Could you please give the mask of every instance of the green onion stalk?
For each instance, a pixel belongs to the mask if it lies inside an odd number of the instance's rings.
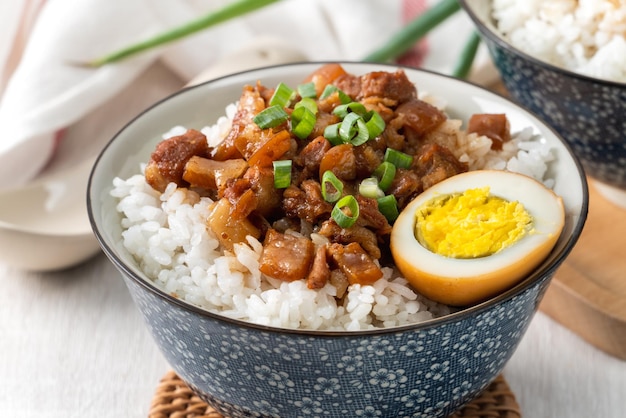
[[[102,57],[83,63],[89,67],[99,67],[106,64],[111,64],[139,53],[170,43],[221,23],[265,7],[282,0],[238,0],[223,7],[180,26]],[[396,59],[406,52],[420,39],[437,26],[461,9],[458,0],[442,0],[427,10],[393,35],[386,43],[363,58],[367,62],[389,62]],[[480,41],[477,34],[473,33],[454,68],[453,75],[462,78],[466,76],[474,59]]]
[[[476,30],[473,30],[468,39],[463,49],[460,57],[455,67],[452,72],[452,76],[459,78],[467,78],[478,50],[481,40],[480,36]]]
[[[277,2],[281,0],[238,0],[223,7],[215,11],[212,11],[196,19],[140,42],[129,46],[97,59],[85,63],[86,66],[97,67],[116,62],[134,55],[172,42],[183,38],[205,29],[251,12]]]
[[[396,33],[383,45],[378,49],[372,52],[363,59],[367,62],[387,62],[395,60],[405,53],[419,40],[436,27],[461,9],[458,0],[442,0],[411,21],[410,23]],[[452,75],[459,78],[466,78],[472,65],[476,55],[480,41],[478,34],[473,31],[462,52],[457,63],[455,64]]]
[[[443,0],[431,7],[410,22],[404,27],[393,35],[386,44],[365,57],[363,61],[372,62],[388,62],[396,59],[407,51],[420,39],[433,29],[461,9],[458,0]]]

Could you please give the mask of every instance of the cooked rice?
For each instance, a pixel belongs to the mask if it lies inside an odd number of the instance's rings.
[[[532,56],[551,64],[593,77],[621,82],[626,82],[626,2],[622,0],[529,0],[525,1],[509,0],[493,0],[493,15],[498,30],[516,47]]]
[[[392,268],[383,267],[384,277],[371,285],[352,285],[340,303],[335,297],[336,289],[330,284],[319,290],[308,289],[305,280],[290,282],[280,281],[261,274],[258,267],[263,244],[249,236],[247,244],[235,245],[233,252],[224,251],[205,223],[210,211],[211,200],[190,190],[179,188],[172,182],[162,195],[150,187],[141,173],[124,180],[116,177],[111,194],[119,200],[117,210],[122,214],[123,246],[133,255],[141,270],[163,290],[181,299],[210,311],[233,318],[276,327],[322,330],[358,330],[396,326],[420,322],[451,313],[449,307],[430,301],[410,288],[407,281]],[[491,139],[474,134],[466,135],[459,120],[449,120],[438,131],[439,140],[448,144],[461,160],[469,163],[471,169],[484,168],[505,169],[528,174],[551,186],[551,180],[545,179],[546,165],[553,157],[544,142],[534,137],[529,129],[516,134],[500,153],[490,150]],[[230,105],[215,125],[201,129],[212,146],[218,143],[228,131],[236,106]],[[187,129],[175,126],[164,138],[183,133]],[[313,234],[312,239],[317,245],[325,241],[325,237]]]

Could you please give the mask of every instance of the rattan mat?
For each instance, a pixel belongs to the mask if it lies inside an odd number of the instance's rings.
[[[226,418],[205,403],[191,391],[175,372],[170,371],[162,379],[158,386],[149,411],[149,418]],[[518,404],[505,379],[500,375],[479,397],[449,418],[521,418],[521,413]]]

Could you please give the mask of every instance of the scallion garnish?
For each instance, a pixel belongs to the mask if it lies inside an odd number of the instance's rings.
[[[347,113],[353,112],[361,116],[363,116],[368,112],[364,105],[358,102],[351,102],[349,103],[341,104],[333,109],[333,113],[337,116],[343,119],[349,114]]]
[[[316,117],[314,113],[306,106],[297,106],[294,110],[291,115],[291,127],[292,131],[297,137],[301,139],[305,139],[312,133],[316,123]]]
[[[339,145],[343,143],[343,142],[339,134],[339,130],[341,123],[342,122],[334,124],[328,125],[327,125],[324,131],[323,136],[333,145]]]
[[[318,110],[318,107],[316,101],[312,98],[303,98],[295,104],[294,109],[296,109],[300,107],[305,107],[310,110],[313,114],[317,114]]]
[[[384,193],[379,186],[377,178],[373,177],[363,179],[359,185],[359,194],[365,197],[377,199],[384,196]]]
[[[310,83],[306,83],[298,85],[297,88],[298,94],[303,98],[316,98],[316,91],[315,84],[312,82],[308,82]]]
[[[342,104],[346,104],[352,102],[352,100],[349,95],[348,95],[344,92],[335,86],[331,84],[328,84],[324,89],[321,95],[320,94],[320,99],[325,99],[332,95],[333,93],[337,92],[337,93]]]
[[[348,228],[352,226],[357,220],[359,216],[359,206],[357,201],[354,196],[350,195],[346,195],[339,200],[332,209],[331,216],[340,227],[344,228]],[[343,210],[345,209],[349,210],[349,215]]]
[[[376,168],[373,174],[378,181],[378,186],[381,190],[386,191],[391,185],[395,177],[396,171],[396,166],[388,161],[384,161]]]
[[[272,128],[277,126],[287,121],[289,116],[282,106],[278,105],[273,105],[263,110],[254,116],[253,121],[255,123],[262,129]]]
[[[343,190],[343,184],[336,176],[332,171],[328,170],[323,173],[322,178],[321,188],[322,196],[325,201],[332,203],[337,201],[342,196]]]
[[[396,168],[400,168],[407,169],[412,165],[413,159],[410,155],[404,153],[397,150],[391,148],[387,148],[385,153],[384,160],[393,164]]]
[[[289,187],[291,183],[291,176],[292,160],[279,160],[277,161],[273,161],[274,177],[274,188],[281,189]]]
[[[294,90],[292,89],[284,83],[280,82],[277,86],[271,98],[268,105],[273,106],[277,105],[283,107],[288,107],[291,101],[294,97]]]
[[[348,113],[348,115],[344,118],[339,127],[339,136],[343,142],[351,144],[355,146],[361,145],[369,140],[369,136],[366,125],[361,116],[356,113]]]
[[[385,216],[387,220],[391,223],[395,221],[399,215],[398,207],[396,197],[392,194],[387,195],[377,199],[378,205],[378,210]]]
[[[326,85],[321,95],[320,94],[320,99],[325,99],[332,95],[334,92],[338,91],[338,88],[336,86],[329,84],[327,85]]]
[[[370,139],[365,121],[361,118],[356,120],[356,128],[357,126],[356,134],[349,142],[354,146],[358,146],[363,144]]]
[[[375,111],[371,111],[368,115],[370,119],[366,118],[366,124],[368,131],[370,140],[379,136],[384,131],[385,127],[385,122],[382,118],[379,113]]]
[[[362,103],[350,101],[349,103],[344,103],[335,107],[332,113],[342,119],[338,128],[333,125],[323,134],[333,145],[337,145],[341,143],[347,143],[356,146],[360,145],[381,134],[385,127],[385,123],[381,116],[375,111],[368,111]],[[331,86],[335,92],[337,87]]]

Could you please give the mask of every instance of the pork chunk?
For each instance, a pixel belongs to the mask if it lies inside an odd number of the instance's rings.
[[[284,234],[270,228],[267,232],[263,245],[263,251],[260,260],[259,267],[260,271],[268,276],[285,281],[291,281],[305,279],[309,273],[314,256],[314,244],[308,238],[296,236],[291,234]]]
[[[419,137],[423,136],[431,132],[447,120],[447,116],[442,111],[426,102],[421,100],[410,100],[400,105],[396,110],[396,115],[403,118],[402,119],[405,128],[411,129]]]
[[[350,284],[354,284],[369,285],[374,283],[379,279],[383,277],[382,271],[362,247],[356,241],[345,245],[333,243],[328,246],[328,252],[338,267],[344,274],[347,278]]]
[[[426,144],[419,149],[417,158],[414,159],[414,168],[420,177],[423,190],[425,190],[437,183],[450,177],[468,170],[468,165],[459,161],[452,153],[451,151],[444,147],[436,144]]]
[[[372,96],[377,97],[384,97],[400,104],[417,98],[417,90],[415,86],[407,77],[404,71],[400,70],[395,72],[391,72],[379,71],[367,73],[361,77],[361,92],[357,98],[358,100]]]
[[[327,263],[326,252],[326,246],[322,245],[316,250],[314,259],[309,273],[307,277],[307,287],[310,289],[318,289],[323,288],[330,279],[331,271]]]
[[[509,122],[505,114],[473,114],[469,121],[467,133],[475,133],[480,136],[484,135],[488,137],[492,140],[492,144],[491,148],[495,150],[502,150],[503,143],[510,141],[511,137]]]
[[[194,156],[207,157],[210,151],[205,135],[196,130],[190,129],[182,135],[172,137],[162,141],[158,144],[153,152],[145,170],[145,175],[147,183],[156,190],[163,192],[169,183],[174,182],[180,187],[188,187],[189,185],[183,178],[185,166],[190,159]]]
[[[320,185],[317,181],[308,179],[302,182],[299,188],[293,185],[286,188],[283,194],[283,199],[282,206],[287,216],[297,218],[303,219],[312,224],[316,223],[318,219],[328,217],[334,207],[323,198]]]

